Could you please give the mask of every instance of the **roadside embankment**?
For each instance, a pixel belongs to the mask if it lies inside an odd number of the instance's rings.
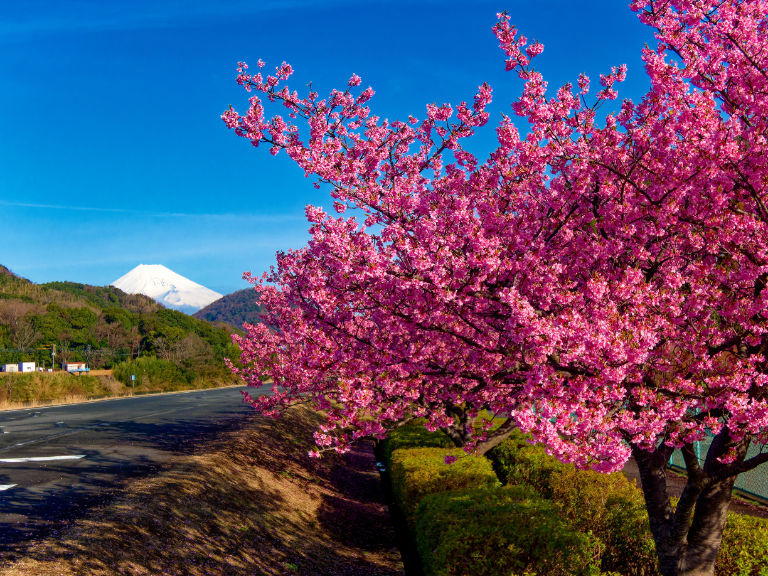
[[[370,444],[362,444],[345,456],[329,454],[318,460],[307,457],[319,418],[307,409],[294,408],[278,421],[254,416],[243,429],[225,432],[190,456],[179,456],[158,475],[128,483],[117,498],[45,540],[33,544],[23,560],[0,569],[0,576],[147,575],[241,575],[394,576],[404,572]]]

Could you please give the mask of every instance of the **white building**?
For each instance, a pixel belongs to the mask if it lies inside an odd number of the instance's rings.
[[[5,364],[0,367],[3,373],[4,372],[9,373],[13,372],[14,373],[19,371],[19,364]]]
[[[63,362],[62,365],[62,369],[68,372],[73,373],[87,372],[89,370],[85,362]]]
[[[19,372],[23,372],[24,373],[29,372],[33,372],[37,369],[36,368],[35,362],[20,362],[18,366]]]

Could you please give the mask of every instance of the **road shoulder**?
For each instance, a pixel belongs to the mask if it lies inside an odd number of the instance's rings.
[[[185,574],[193,576],[206,574],[376,576],[402,575],[403,569],[370,446],[364,444],[345,456],[331,454],[319,460],[306,457],[318,418],[306,409],[295,409],[279,420],[252,418],[243,429],[226,432],[191,455],[176,457],[168,468],[154,476],[130,482],[116,499],[63,530],[32,546],[24,559],[0,570],[0,576],[40,575]]]

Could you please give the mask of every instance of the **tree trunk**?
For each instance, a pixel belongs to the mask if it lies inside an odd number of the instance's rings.
[[[680,559],[680,570],[678,574],[686,576],[713,576],[717,557],[720,547],[735,478],[733,476],[723,480],[712,482],[703,490],[697,501],[692,523],[688,531],[687,544]]]
[[[649,523],[656,547],[656,551],[659,564],[659,570],[662,576],[678,576],[678,561],[680,545],[673,533],[674,523],[674,514],[669,497],[666,478],[666,470],[668,459],[672,451],[665,446],[661,446],[655,452],[649,452],[633,447],[633,455],[637,463],[640,474],[641,484],[649,517]]]
[[[476,448],[477,453],[481,455],[486,455],[489,451],[502,442],[517,430],[515,421],[511,418],[507,418],[497,429],[488,432],[486,440],[477,443]],[[469,420],[465,412],[455,407],[449,410],[456,419],[455,425],[441,429],[456,447],[464,447],[470,439],[467,429]]]
[[[501,443],[517,430],[515,421],[511,418],[508,418],[500,427],[488,434],[488,438],[484,441],[477,444],[477,452],[482,455],[486,455],[488,452]]]
[[[732,450],[736,453],[735,465],[743,463],[750,443],[747,437],[735,443],[731,438],[726,426],[714,438],[707,453],[705,463],[700,473],[707,481],[697,499],[695,511],[687,536],[687,545],[681,557],[681,574],[688,576],[713,576],[715,564],[722,540],[722,533],[726,522],[728,510],[737,474],[733,464],[723,464],[718,460]]]
[[[720,547],[733,487],[736,479],[737,467],[732,464],[723,464],[718,460],[732,449],[736,451],[736,466],[744,461],[749,443],[748,438],[734,443],[731,439],[727,428],[723,428],[710,445],[704,466],[700,467],[690,444],[682,449],[688,471],[688,481],[676,509],[672,509],[666,482],[666,468],[672,449],[661,444],[654,452],[648,452],[633,446],[633,455],[638,465],[652,533],[655,541],[660,573],[664,576],[714,576],[715,564]]]

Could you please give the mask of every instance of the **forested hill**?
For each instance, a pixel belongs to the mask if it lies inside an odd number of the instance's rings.
[[[254,324],[260,322],[262,311],[256,291],[250,287],[224,296],[195,313],[194,317],[212,322],[224,322],[240,329],[244,323]]]
[[[36,284],[15,275],[0,265],[0,364],[33,360],[50,368],[54,344],[56,363],[66,360],[88,362],[91,368],[109,368],[120,362],[147,356],[170,362],[181,369],[196,373],[223,370],[223,357],[238,357],[239,352],[231,341],[231,330],[222,325],[215,326],[208,322],[163,307],[150,298],[140,295],[129,295],[114,287],[100,287],[67,282]]]

